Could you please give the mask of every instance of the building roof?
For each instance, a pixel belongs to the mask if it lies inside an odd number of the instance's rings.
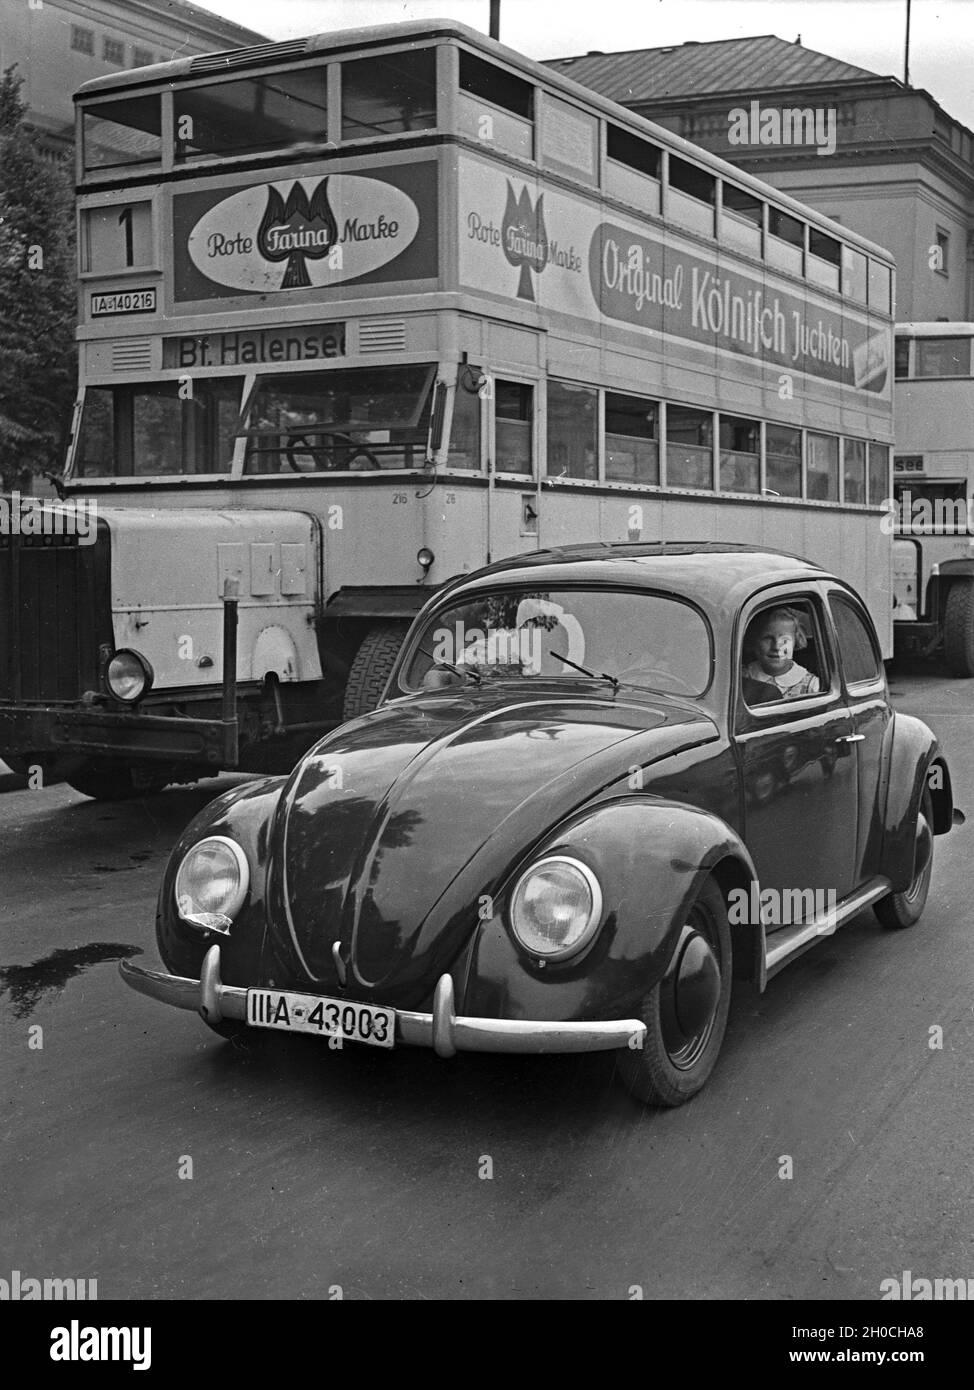
[[[157,3],[147,3],[143,0],[129,0],[129,8],[133,10],[143,9],[157,23],[189,24],[198,30],[213,32],[223,42],[230,42],[243,46],[267,42],[266,36],[236,23],[188,0],[170,0],[161,6]]]
[[[766,90],[774,87],[803,86],[860,80],[876,80],[877,74],[772,35],[707,42],[689,41],[680,45],[609,53],[591,52],[585,55],[548,60],[547,66],[624,105],[683,96],[711,93]]]

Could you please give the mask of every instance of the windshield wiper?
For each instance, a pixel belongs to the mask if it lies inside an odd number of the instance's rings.
[[[571,660],[560,653],[552,651],[550,654],[582,674],[594,679],[603,679],[609,682],[616,691],[620,685],[619,680],[613,676],[606,673],[595,673],[575,663]]]
[[[434,666],[442,666],[452,671],[463,679],[469,676],[479,685],[484,679],[479,672],[472,667],[462,668],[440,658],[436,658],[434,654],[425,648],[419,647],[419,651],[433,662]]]

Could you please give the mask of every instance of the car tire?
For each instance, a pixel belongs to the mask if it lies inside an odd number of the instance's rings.
[[[374,710],[380,699],[408,629],[408,624],[399,622],[376,624],[367,633],[352,662],[343,698],[343,718],[347,721]]]
[[[167,784],[169,779],[163,776],[152,779],[142,780],[136,785],[133,768],[123,765],[89,765],[83,767],[66,780],[69,786],[86,796],[99,801],[119,801],[152,795],[162,790]]]
[[[647,1029],[643,1047],[619,1055],[619,1069],[623,1081],[635,1099],[657,1107],[677,1107],[699,1093],[714,1069],[726,1029],[732,989],[732,942],[726,902],[717,883],[709,878],[688,911],[671,960],[662,979],[646,995],[639,1014]],[[684,998],[681,1019],[678,1004],[681,987]]]
[[[955,582],[950,586],[947,596],[944,620],[944,645],[946,661],[950,674],[956,677],[967,678],[974,677],[974,582]]]
[[[920,919],[925,907],[932,875],[934,841],[932,796],[929,788],[925,786],[918,811],[915,829],[914,877],[907,891],[890,893],[874,904],[874,912],[881,924],[888,929],[902,929],[913,925]]]

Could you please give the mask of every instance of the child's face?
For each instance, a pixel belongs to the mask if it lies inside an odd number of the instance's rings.
[[[792,664],[796,637],[796,626],[793,620],[782,617],[776,617],[767,620],[760,628],[755,640],[758,658],[763,669],[769,674],[780,674],[788,670]]]

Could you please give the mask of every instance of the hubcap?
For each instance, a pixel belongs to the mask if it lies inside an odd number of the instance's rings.
[[[670,1062],[682,1069],[689,1069],[698,1061],[709,1040],[721,996],[721,972],[719,960],[709,939],[694,921],[685,925],[660,989],[660,1019],[662,1036]]]

